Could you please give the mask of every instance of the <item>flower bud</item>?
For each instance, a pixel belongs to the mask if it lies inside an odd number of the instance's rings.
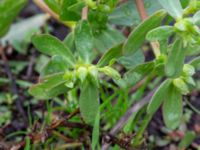
[[[76,73],[78,78],[79,78],[81,82],[83,82],[87,76],[88,72],[87,68],[85,67],[80,67],[78,68]]]
[[[186,95],[190,92],[189,91],[187,84],[180,78],[177,78],[173,80],[173,83],[176,88],[184,95]]]
[[[195,74],[195,70],[193,66],[188,64],[185,64],[183,68],[183,73],[187,76],[191,76]]]
[[[100,73],[101,72],[102,72],[108,76],[116,80],[122,79],[121,78],[121,77],[119,73],[114,69],[112,67],[106,66],[107,67],[99,68]]]

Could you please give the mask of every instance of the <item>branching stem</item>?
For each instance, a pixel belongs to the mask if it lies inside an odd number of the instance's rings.
[[[143,0],[135,0],[136,5],[141,19],[143,22],[148,16],[148,15],[145,9]],[[160,55],[160,48],[158,47],[160,47],[158,42],[152,42],[150,43],[153,50],[154,54],[156,58]]]

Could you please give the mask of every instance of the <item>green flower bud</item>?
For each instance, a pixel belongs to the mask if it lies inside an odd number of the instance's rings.
[[[121,78],[121,77],[119,73],[114,69],[112,67],[106,66],[107,67],[99,68],[100,73],[101,72],[102,72],[108,76],[116,80],[122,79]]]
[[[74,87],[74,83],[72,82],[67,82],[66,81],[65,86],[69,88],[73,88]]]
[[[89,78],[91,82],[92,82],[98,86],[99,86],[98,75],[98,70],[96,66],[90,66],[89,68],[88,66],[88,71],[90,78]]]
[[[187,84],[182,80],[184,79],[178,78],[177,78],[173,80],[173,83],[176,88],[184,95],[186,95],[190,92],[189,91]]]
[[[98,71],[97,67],[93,66],[89,66],[91,67],[88,67],[88,71],[90,75],[91,75],[95,78],[99,77],[98,76]]]
[[[65,86],[69,88],[73,88],[74,87],[74,83],[76,79],[74,75],[74,72],[66,71],[63,77],[65,80],[66,78],[66,81]]]
[[[193,66],[188,64],[185,64],[183,68],[183,71],[184,75],[189,76],[191,76],[195,74],[195,70]]]
[[[64,75],[63,74],[63,78],[67,80],[67,81],[71,81],[73,78],[73,73],[69,71],[66,71]]]
[[[86,6],[87,4],[90,8],[95,9],[97,8],[96,2],[95,2],[92,0],[85,0]]]
[[[76,75],[77,73],[77,76],[80,80],[82,82],[86,79],[88,72],[87,68],[85,67],[79,67],[77,70]]]
[[[184,22],[184,19],[180,19],[182,20],[177,21],[174,26],[177,31],[183,31],[181,32],[186,31],[187,31],[187,26]]]

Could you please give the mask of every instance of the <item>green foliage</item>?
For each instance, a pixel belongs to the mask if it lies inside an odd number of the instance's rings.
[[[50,35],[36,35],[32,37],[32,41],[34,45],[37,49],[43,53],[48,55],[51,56],[57,55],[61,56],[65,60],[68,65],[67,67],[71,67],[74,66],[75,62],[75,59],[73,55],[69,49],[60,41],[56,38]]]
[[[171,80],[167,79],[169,80],[165,80],[156,91],[152,98],[151,99],[151,100],[148,106],[147,111],[148,114],[154,114],[163,102],[168,95],[168,91],[170,87],[171,83]]]
[[[176,77],[180,76],[181,73],[183,68],[185,57],[185,50],[183,46],[183,43],[181,39],[177,39],[174,43],[170,52],[169,53],[168,59],[167,60],[165,69],[166,73],[167,76],[172,77]]]
[[[180,92],[172,85],[171,85],[167,93],[167,98],[166,96],[164,101],[163,108],[163,115],[164,121],[167,127],[174,130],[175,129],[180,125],[182,114],[182,97]]]
[[[84,120],[88,123],[93,125],[95,121],[96,116],[98,115],[99,103],[98,89],[97,85],[96,85],[88,79],[86,80],[85,80],[82,88],[81,89],[80,99],[79,103],[81,114]]]
[[[40,32],[40,27],[42,27],[44,25],[48,18],[47,15],[40,14],[35,16],[34,16],[30,18],[19,22],[12,25],[8,33],[1,39],[0,40],[3,46],[7,46],[6,45],[7,42],[13,45],[14,48],[19,52],[26,55],[28,46],[30,44],[32,35],[37,32]]]
[[[167,128],[174,130],[178,128],[183,120],[183,95],[189,95],[192,90],[196,85],[193,76],[196,70],[200,69],[200,57],[196,57],[200,52],[200,31],[199,27],[200,23],[200,2],[191,0],[190,2],[175,0],[158,0],[159,3],[144,0],[147,11],[151,15],[140,23],[139,14],[134,1],[128,1],[122,4],[117,0],[43,0],[47,5],[55,14],[60,22],[69,27],[71,31],[63,41],[49,34],[34,34],[31,39],[35,48],[44,55],[38,54],[36,69],[40,76],[39,82],[29,88],[29,94],[38,99],[46,100],[51,99],[61,106],[54,110],[61,109],[71,113],[76,108],[80,108],[80,114],[71,120],[81,123],[85,123],[93,127],[92,134],[87,137],[92,137],[91,143],[92,149],[100,149],[99,142],[102,130],[110,130],[123,115],[128,116],[128,123],[124,122],[125,126],[124,131],[131,134],[136,132],[136,138],[131,142],[132,146],[139,145],[143,142],[142,136],[149,122],[157,110],[162,106],[163,118],[165,124]],[[29,41],[32,34],[38,32],[40,28],[46,20],[46,15],[41,18],[33,18],[27,22],[23,22],[13,25],[9,33],[0,40],[4,47],[7,41],[17,49],[22,49],[21,42],[25,39]],[[25,4],[26,0],[20,0],[15,2],[11,0],[2,0],[0,3],[0,22],[0,37],[4,36],[8,30],[11,24]],[[141,99],[149,91],[154,91],[147,107],[143,106],[131,115],[128,108]],[[179,148],[187,148],[196,136],[193,132],[188,132],[179,144]],[[65,133],[74,139],[78,139],[79,134],[86,133],[81,130],[66,131],[62,128],[58,128],[54,133],[57,137],[59,132]],[[0,120],[0,124],[7,122],[10,118],[10,112],[6,113],[7,109],[3,109],[3,114]],[[144,60],[149,48],[145,43],[149,41],[155,56]],[[49,117],[52,113],[51,106],[47,101],[48,114],[46,118],[48,124],[51,123],[53,116]],[[14,70],[18,73],[28,66],[28,63],[19,65],[18,61],[18,67]],[[82,15],[82,11],[84,7],[88,7],[87,17],[83,20]],[[27,136],[25,149],[31,149],[31,140]],[[17,80],[18,85],[26,87],[31,85]],[[27,28],[17,31],[16,28],[23,27],[24,23]],[[10,82],[0,78],[2,84]],[[194,56],[190,62],[185,61],[192,58],[187,56]],[[24,33],[30,30],[32,31],[27,35]],[[127,31],[131,32],[126,39]],[[159,10],[161,5],[164,9]],[[127,26],[132,26],[132,28],[127,28]],[[65,102],[61,101],[64,97]]]
[[[165,10],[167,10],[168,13],[173,17],[177,19],[178,19],[182,18],[183,12],[183,10],[181,4],[179,0],[167,0],[169,1],[162,0],[158,0]]]
[[[187,134],[186,132],[184,137],[179,144],[179,148],[183,149],[184,148],[188,148],[195,138],[196,137],[195,132],[191,131],[188,131]]]
[[[0,37],[4,36],[9,29],[9,28],[11,24],[14,20],[21,10],[25,5],[27,1],[28,0],[20,0],[16,1],[10,0],[1,0],[0,3],[0,13],[1,11],[0,18],[1,22],[0,23]]]
[[[157,28],[156,28],[152,30],[149,32],[148,33],[146,37],[147,40],[152,41],[161,41],[166,39],[174,33],[174,30],[172,26],[162,26]]]
[[[84,61],[86,63],[91,63],[92,59],[91,60],[92,56],[91,58],[93,51],[93,37],[92,33],[90,29],[89,23],[86,21],[80,21],[77,25],[75,29],[75,43],[76,49],[78,52],[83,62]]]
[[[145,40],[146,34],[151,30],[161,25],[161,23],[166,14],[167,13],[163,10],[160,10],[148,18],[134,29],[130,34],[127,40],[124,45],[123,50],[125,55],[128,55],[136,52],[141,47]]]
[[[68,91],[68,89],[65,85],[65,84],[67,81],[67,80],[63,78],[64,73],[57,73],[59,74],[55,74],[47,76],[43,78],[41,83],[39,83],[33,86],[29,89],[29,93],[39,99],[49,99],[54,97],[58,95]]]

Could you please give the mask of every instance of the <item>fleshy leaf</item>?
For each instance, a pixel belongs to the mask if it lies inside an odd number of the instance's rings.
[[[167,96],[165,99],[163,106],[163,115],[164,121],[167,127],[174,130],[175,129],[180,125],[182,114],[182,97],[180,92],[172,85],[171,85],[168,91]]]
[[[154,62],[146,62],[146,63],[138,65],[131,69],[127,72],[126,72],[124,76],[120,81],[119,79],[118,83],[121,87],[125,88],[133,86],[146,76],[146,75],[151,73],[154,70],[155,64]]]
[[[185,54],[186,52],[184,48],[183,47],[183,41],[181,39],[177,39],[174,43],[170,52],[169,51],[169,55],[166,63],[165,70],[167,76],[172,77],[179,77],[182,72],[185,58]]]
[[[74,57],[71,51],[58,39],[57,38],[47,34],[42,34],[38,35],[35,35],[32,37],[32,41],[35,47],[41,52],[50,56],[59,55],[63,57],[66,62],[67,62],[69,66],[73,66],[75,63],[76,62]]]
[[[123,51],[125,55],[129,55],[134,53],[141,47],[145,40],[146,34],[151,30],[161,25],[161,23],[166,14],[167,13],[163,10],[159,10],[161,11],[158,11],[148,18],[134,29],[130,34],[128,38],[123,47]]]
[[[63,57],[59,55],[54,55],[56,56],[53,56],[49,62],[45,65],[40,74],[40,76],[44,77],[44,76],[53,74],[58,73],[65,72],[69,67],[69,66],[66,62]]]
[[[147,40],[152,41],[158,41],[163,40],[169,38],[169,36],[171,36],[174,32],[174,30],[172,26],[162,26],[157,28],[156,28],[148,32],[147,36],[146,37]]]
[[[105,53],[104,54],[98,62],[98,64],[97,62],[98,67],[102,67],[108,65],[109,63],[112,59],[116,59],[122,56],[122,44],[118,45],[117,45],[113,47],[110,49]]]
[[[166,97],[171,83],[171,80],[169,79],[167,80],[165,80],[159,87],[156,91],[151,99],[151,100],[148,106],[147,111],[148,114],[154,114],[160,106]]]
[[[77,25],[75,29],[75,43],[76,49],[78,52],[80,56],[84,62],[89,63],[92,61],[93,49],[94,45],[93,44],[93,37],[92,32],[90,26],[88,22],[84,20],[81,20]]]
[[[79,102],[80,110],[82,116],[85,122],[90,124],[94,126],[95,118],[97,115],[99,108],[99,94],[97,85],[93,84],[94,83],[87,80],[86,79],[82,86],[81,91]]]
[[[66,79],[63,78],[64,73],[57,73],[59,74],[54,74],[46,77],[42,79],[43,80],[39,83],[34,85],[29,89],[29,93],[33,96],[39,99],[50,99],[54,97],[64,93],[68,91],[69,90],[65,85]]]

